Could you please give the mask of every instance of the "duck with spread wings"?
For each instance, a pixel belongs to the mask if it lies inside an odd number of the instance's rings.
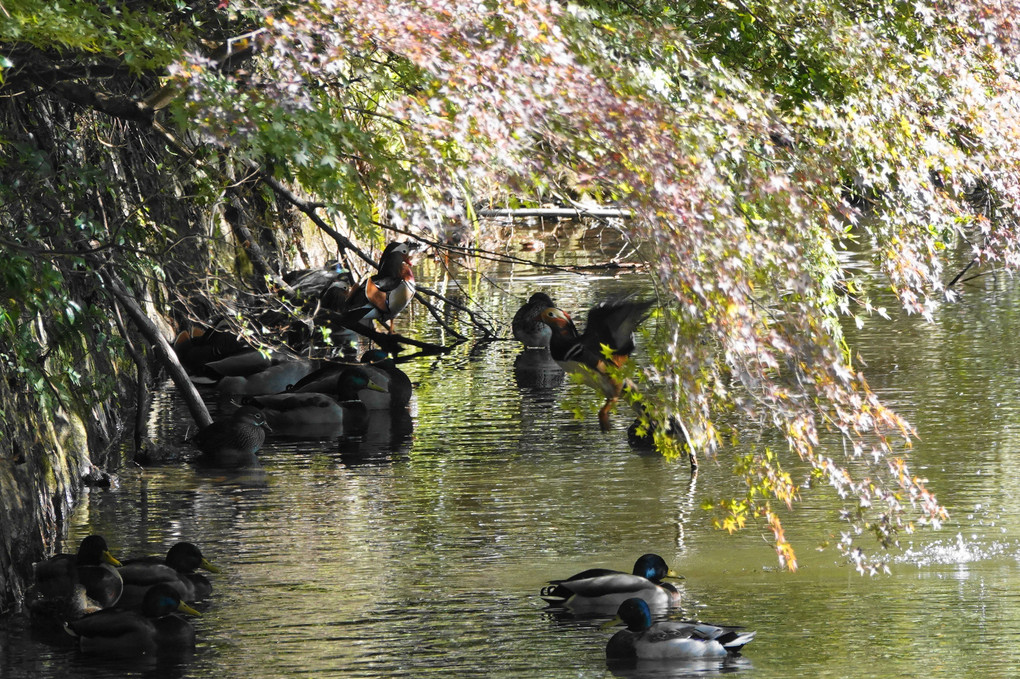
[[[648,314],[654,300],[635,301],[631,297],[603,302],[589,310],[585,332],[579,333],[571,317],[558,307],[548,307],[541,312],[540,319],[552,329],[549,347],[553,358],[566,372],[582,374],[591,386],[602,391],[608,399],[597,415],[603,432],[610,430],[609,414],[629,382],[610,375],[609,366],[622,367],[635,349],[633,332]]]

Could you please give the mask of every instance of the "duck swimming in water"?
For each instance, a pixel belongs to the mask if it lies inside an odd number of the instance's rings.
[[[661,582],[666,578],[683,578],[669,568],[661,556],[649,553],[638,558],[631,573],[599,568],[589,569],[563,580],[554,580],[541,590],[541,597],[552,606],[565,607],[582,614],[613,614],[624,600],[637,596],[656,609],[670,607],[679,603],[680,595],[674,584]]]
[[[208,578],[194,571],[200,568],[217,574],[221,570],[208,561],[197,546],[189,542],[178,542],[170,548],[165,556],[149,556],[126,560],[118,570],[124,581],[124,591],[118,605],[123,608],[130,608],[140,606],[148,589],[157,584],[167,584],[175,590],[183,601],[193,603],[207,598],[212,593],[212,585]]]
[[[35,585],[44,597],[48,597],[53,592],[65,597],[74,591],[74,585],[82,585],[88,598],[102,608],[111,607],[117,603],[123,591],[123,581],[115,567],[122,565],[111,553],[105,539],[99,535],[90,535],[83,539],[76,554],[60,554],[34,565]]]
[[[246,403],[259,407],[275,429],[292,435],[302,433],[303,427],[328,428],[330,432],[341,431],[346,434],[357,433],[364,429],[368,418],[368,409],[360,399],[360,394],[365,391],[382,390],[380,386],[376,385],[362,368],[355,366],[347,366],[321,383],[320,388],[330,388],[330,392],[295,391],[279,394],[248,398]],[[310,384],[303,388],[311,388]]]
[[[199,431],[191,440],[202,453],[201,461],[212,466],[228,468],[248,467],[258,465],[256,454],[265,441],[268,425],[264,414],[258,408],[251,406],[243,406],[230,415],[216,420]]]
[[[165,651],[189,649],[195,645],[195,632],[191,623],[173,614],[179,612],[195,616],[202,616],[199,612],[184,603],[174,589],[164,584],[157,584],[146,591],[141,612],[116,609],[106,609],[66,623],[65,628],[69,634],[78,638],[80,647],[84,653],[112,657],[135,657]]]
[[[370,410],[407,408],[413,393],[413,388],[410,378],[396,364],[392,356],[387,352],[381,349],[371,349],[363,354],[361,358],[362,369],[367,373],[373,383],[381,387],[382,391],[362,392],[358,395]]]
[[[627,628],[619,631],[609,640],[606,649],[607,660],[632,659],[659,660],[690,660],[722,658],[740,654],[741,648],[755,638],[755,632],[743,632],[740,627],[720,626],[696,622],[681,622],[665,621],[653,623],[648,603],[639,598],[633,598],[623,601],[618,610],[617,617],[605,625],[627,624]]]
[[[513,318],[511,325],[513,336],[524,345],[525,349],[548,349],[552,335],[552,328],[541,319],[542,312],[549,308],[555,308],[555,304],[548,294],[541,292],[536,292],[518,309]]]

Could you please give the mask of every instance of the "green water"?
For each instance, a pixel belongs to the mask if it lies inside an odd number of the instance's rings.
[[[119,556],[163,551],[177,540],[192,540],[220,567],[212,600],[197,624],[199,644],[194,657],[179,666],[103,663],[83,658],[70,645],[32,636],[20,614],[0,619],[0,676],[7,678],[159,676],[204,679],[282,677],[613,677],[603,657],[610,632],[593,620],[559,619],[545,611],[537,593],[545,581],[597,565],[628,570],[639,554],[656,551],[683,574],[684,612],[710,621],[747,625],[759,633],[738,663],[643,665],[625,676],[699,676],[733,670],[747,677],[1009,677],[1020,667],[1018,580],[1020,501],[1013,464],[1020,454],[1018,291],[1010,280],[988,278],[971,285],[963,302],[943,308],[932,325],[914,318],[874,319],[853,336],[873,387],[913,423],[919,436],[908,461],[952,512],[942,532],[918,534],[889,556],[892,574],[862,578],[833,551],[814,548],[843,530],[833,498],[812,491],[784,521],[802,566],[796,574],[779,570],[766,527],[752,527],[734,537],[713,529],[700,503],[736,490],[726,459],[705,462],[694,484],[686,466],[636,454],[626,443],[627,416],[618,410],[611,434],[601,434],[593,416],[578,421],[562,404],[587,402],[585,388],[556,380],[528,381],[513,343],[464,344],[447,357],[417,359],[404,366],[416,384],[409,432],[379,425],[361,442],[270,440],[262,451],[264,474],[258,478],[211,475],[185,463],[142,469],[125,463],[114,489],[91,491],[70,521],[68,549],[90,532],[103,533]],[[607,293],[646,288],[641,274],[526,277],[527,269],[496,268],[488,274],[500,287],[466,276],[463,291],[447,285],[447,295],[478,296],[488,317],[505,324],[531,290],[547,289],[565,309],[581,311]],[[161,396],[150,420],[152,436],[179,442],[189,425],[186,413],[170,391]],[[440,340],[421,308],[404,330]],[[442,288],[441,278],[418,275],[421,284]]]

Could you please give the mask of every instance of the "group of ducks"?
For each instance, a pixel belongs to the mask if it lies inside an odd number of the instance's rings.
[[[626,625],[625,629],[616,632],[607,643],[606,656],[609,661],[658,660],[697,660],[718,659],[739,655],[742,647],[754,639],[755,632],[744,632],[740,627],[716,625],[693,621],[653,621],[653,612],[660,614],[679,604],[681,595],[675,586],[663,579],[682,577],[669,568],[661,555],[645,554],[638,558],[631,573],[599,568],[589,569],[562,580],[554,580],[541,590],[541,596],[551,607],[566,608],[579,615],[616,615],[602,627]]]
[[[321,438],[356,435],[365,432],[374,413],[406,411],[412,395],[412,383],[387,352],[380,349],[371,349],[363,354],[360,363],[333,362],[315,363],[298,359],[286,359],[247,376],[231,375],[220,380],[217,388],[222,395],[240,400],[240,407],[198,431],[190,440],[201,452],[201,461],[215,467],[232,468],[257,466],[257,453],[265,441],[267,431],[298,438]]]
[[[213,585],[196,569],[219,572],[193,543],[178,542],[163,557],[149,556],[118,562],[102,536],[91,535],[83,539],[76,554],[60,554],[34,565],[34,581],[24,600],[34,625],[41,627],[60,627],[76,639],[83,653],[108,657],[127,657],[187,652],[194,648],[196,636],[192,623],[178,615],[201,616],[193,606],[209,598]],[[645,554],[638,558],[631,573],[601,568],[589,569],[562,580],[552,580],[539,593],[548,606],[565,609],[582,616],[616,615],[602,627],[626,625],[612,636],[606,646],[607,660],[704,660],[736,656],[756,635],[736,627],[689,621],[653,621],[653,613],[662,614],[680,603],[680,591],[666,579],[682,579],[658,554]]]
[[[180,360],[196,381],[212,382],[219,393],[232,399],[241,407],[200,430],[191,440],[202,453],[202,461],[217,467],[256,467],[257,454],[269,431],[291,436],[320,438],[355,435],[365,430],[373,411],[406,409],[412,394],[411,382],[387,352],[376,348],[362,354],[361,363],[313,361],[287,354],[265,355],[225,331],[215,329],[182,333],[174,344]],[[512,322],[513,334],[528,350],[546,351],[565,372],[582,374],[588,383],[603,393],[607,399],[599,412],[600,427],[609,430],[609,413],[631,382],[615,377],[613,369],[622,367],[634,349],[633,331],[648,314],[653,301],[624,298],[600,303],[589,311],[585,330],[580,333],[570,316],[545,293],[537,292],[518,310]],[[305,300],[315,299],[317,307],[335,307],[339,298],[346,319],[370,325],[375,320],[386,323],[407,306],[415,291],[410,259],[411,245],[391,242],[380,256],[379,272],[353,287],[340,269],[307,269],[284,277]]]
[[[190,440],[201,451],[200,461],[219,468],[257,467],[257,454],[269,431],[297,438],[333,438],[364,433],[375,411],[405,412],[412,395],[412,383],[387,351],[373,348],[362,355],[359,363],[344,361],[313,361],[283,352],[269,355],[252,348],[227,331],[215,327],[210,330],[183,331],[173,344],[179,359],[196,383],[214,384],[217,392],[239,408],[199,430]],[[354,322],[369,328],[375,320],[387,324],[408,305],[416,290],[410,260],[411,244],[391,242],[381,254],[378,273],[353,286],[348,273],[339,268],[301,270],[284,276],[297,298],[315,306],[312,312],[318,314],[321,309],[338,310],[342,328]]]
[[[746,632],[738,627],[707,624],[694,621],[653,621],[653,613],[663,613],[680,602],[680,593],[676,587],[663,579],[680,577],[657,554],[645,554],[637,560],[631,573],[598,568],[590,569],[561,580],[552,580],[541,592],[542,598],[552,607],[567,609],[578,615],[616,615],[604,626],[625,625],[625,629],[616,632],[605,647],[609,661],[718,659],[739,655],[742,647],[754,639],[755,632]],[[652,300],[616,299],[600,303],[589,310],[584,332],[579,332],[570,315],[558,308],[546,292],[536,292],[515,314],[512,323],[513,336],[524,345],[526,351],[548,351],[552,358],[564,371],[581,375],[585,382],[605,395],[606,401],[597,414],[602,431],[610,430],[609,414],[625,390],[636,388],[629,380],[617,377],[613,368],[622,368],[635,348],[633,332],[647,316],[653,304]]]
[[[61,628],[75,638],[84,653],[109,657],[127,657],[187,652],[194,648],[196,634],[191,622],[177,615],[201,616],[193,605],[207,599],[213,590],[210,581],[195,569],[219,572],[193,543],[180,542],[171,547],[165,557],[149,556],[120,561],[112,555],[105,539],[97,534],[83,539],[76,554],[60,554],[34,565],[34,582],[26,593],[25,604],[34,626],[41,629]]]
[[[192,439],[206,462],[222,468],[257,465],[256,455],[269,431],[312,436],[359,433],[374,410],[404,409],[411,398],[411,382],[387,353],[377,348],[364,353],[360,363],[315,363],[290,356],[264,356],[231,335],[215,330],[204,333],[185,333],[174,346],[192,376],[215,380],[217,391],[241,401],[236,411],[201,429]],[[176,613],[199,615],[189,604],[209,596],[208,580],[194,574],[195,567],[216,571],[193,545],[179,542],[161,563],[148,559],[117,563],[100,536],[88,536],[76,555],[60,555],[38,565],[29,609],[35,617],[61,619],[66,630],[79,638],[83,651],[101,653],[148,653],[194,645],[194,628]],[[639,557],[631,574],[596,567],[547,585],[540,595],[550,605],[584,615],[616,615],[607,625],[625,624],[606,644],[607,659],[713,659],[736,655],[756,634],[739,628],[688,621],[653,621],[653,613],[660,614],[679,604],[679,590],[663,579],[678,577],[657,554]],[[512,321],[513,335],[529,350],[547,351],[564,372],[576,373],[607,398],[598,415],[601,428],[608,432],[610,411],[631,383],[615,375],[634,350],[633,332],[649,313],[653,301],[625,298],[603,302],[590,309],[583,333],[546,293],[536,292],[518,311]],[[322,308],[342,314],[344,322],[388,322],[409,303],[415,291],[407,243],[391,243],[382,254],[378,273],[355,286],[343,269],[298,271],[284,278],[299,299],[314,300],[316,314]]]

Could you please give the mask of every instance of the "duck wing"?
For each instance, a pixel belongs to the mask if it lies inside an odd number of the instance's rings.
[[[655,300],[634,301],[627,298],[600,303],[589,311],[585,332],[579,337],[579,343],[583,346],[586,357],[604,360],[602,346],[606,344],[615,356],[627,357],[634,349],[633,332],[646,316]]]
[[[595,597],[616,594],[635,593],[645,590],[658,588],[657,584],[641,576],[619,572],[610,572],[610,573],[591,577],[567,580],[557,584],[573,593],[585,597]]]

